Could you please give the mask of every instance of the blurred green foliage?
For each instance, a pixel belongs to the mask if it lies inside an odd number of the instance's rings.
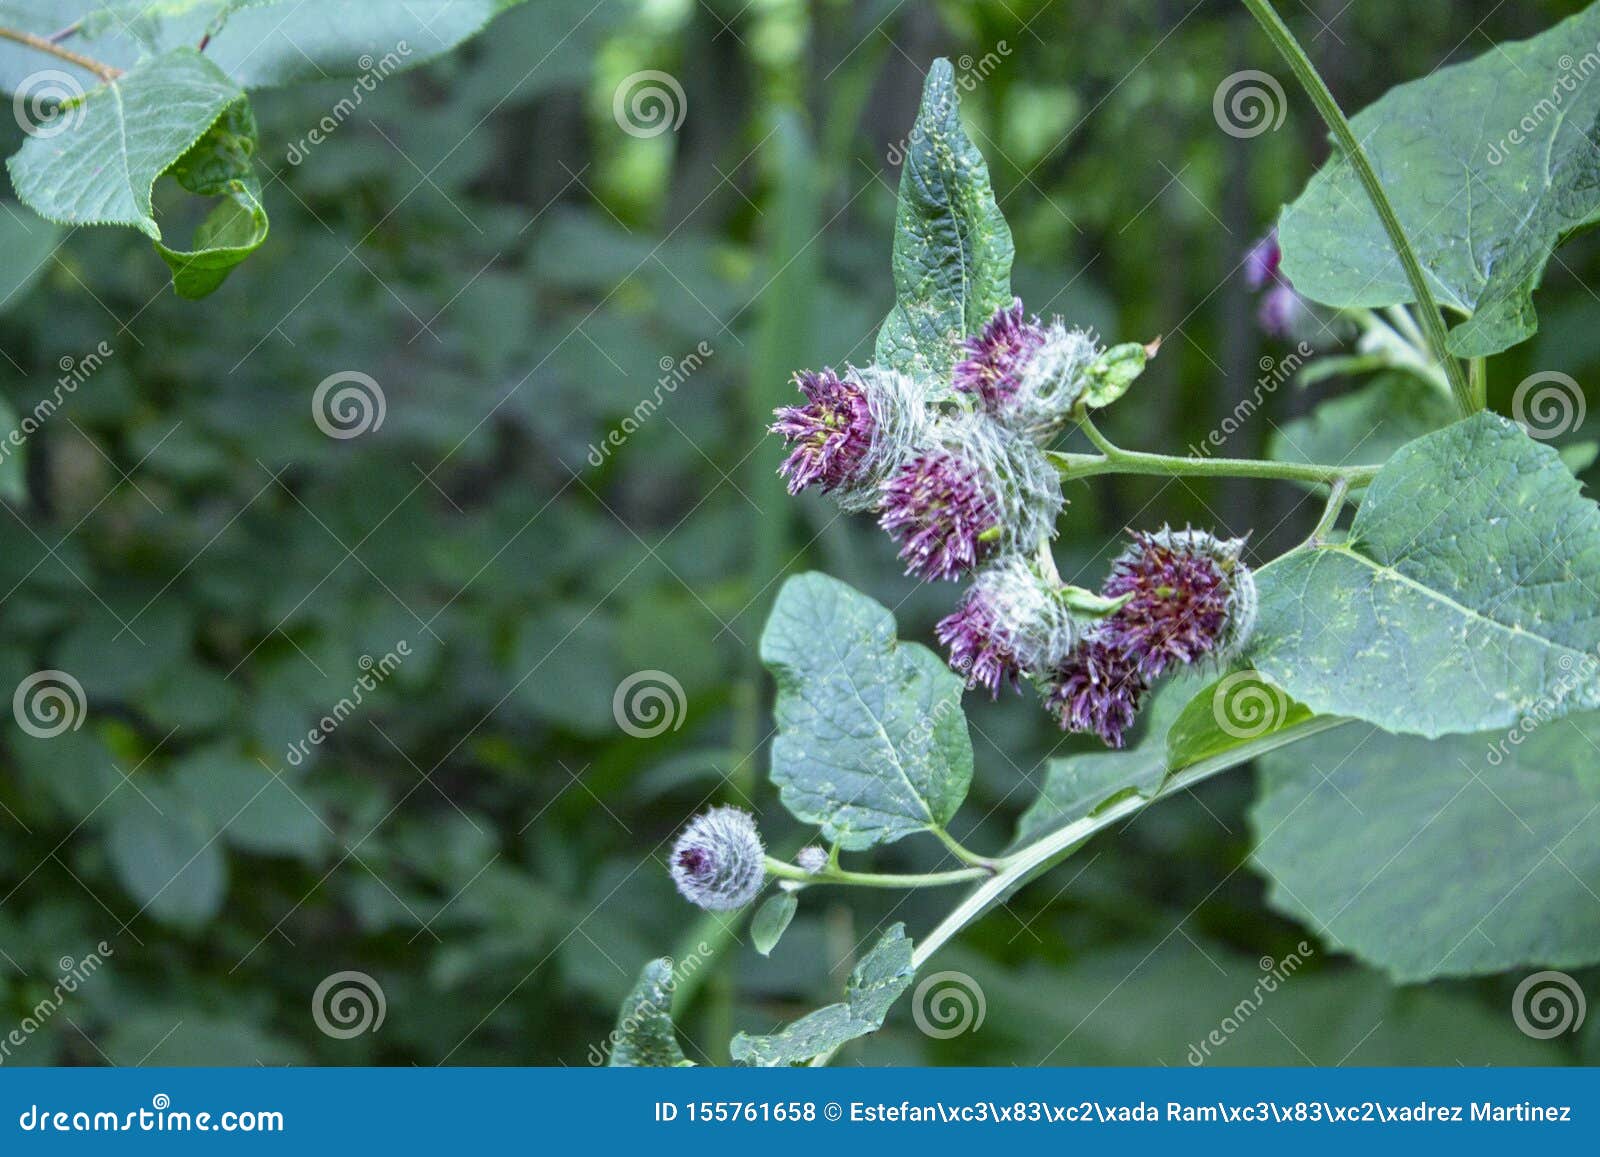
[[[6,1063],[588,1064],[646,958],[708,945],[714,960],[676,994],[689,1058],[722,1061],[734,1029],[759,1032],[832,999],[879,927],[903,919],[914,938],[952,897],[808,896],[772,959],[673,895],[662,853],[684,818],[713,797],[756,805],[779,849],[810,836],[784,819],[764,775],[771,691],[752,653],[780,574],[814,566],[895,607],[903,638],[924,638],[953,595],[905,581],[872,524],[783,494],[762,426],[793,368],[867,360],[886,309],[896,174],[888,159],[913,118],[924,68],[940,53],[982,74],[962,106],[1017,239],[1016,286],[1032,311],[1059,312],[1116,340],[1165,336],[1162,353],[1106,428],[1119,442],[1179,452],[1229,414],[1279,349],[1259,336],[1238,270],[1245,251],[1327,152],[1319,122],[1296,95],[1281,129],[1244,141],[1218,130],[1212,93],[1236,69],[1278,67],[1240,6],[1219,1],[890,3],[885,0],[549,0],[515,9],[453,55],[387,81],[327,140],[290,163],[289,150],[349,87],[342,81],[256,97],[270,240],[208,300],[181,302],[135,235],[50,229],[9,203],[0,214],[3,401],[25,414],[67,374],[89,371],[0,473],[0,688],[53,668],[81,682],[88,709],[79,729],[40,739],[6,724],[0,781],[0,1035],[29,1016],[66,966],[106,941],[112,955]],[[1268,910],[1250,856],[1245,772],[1148,813],[988,917],[947,956],[989,994],[984,1027],[944,1042],[917,1032],[905,1007],[848,1058],[872,1062],[1177,1063],[1251,991],[1263,959],[1314,946],[1279,998],[1210,1058],[1218,1063],[1570,1061],[1600,1056],[1600,1034],[1536,1043],[1513,1029],[1506,978],[1397,988]],[[1286,12],[1349,109],[1402,80],[1550,24],[1576,3],[1311,3]],[[1189,519],[1280,551],[1315,521],[1311,502],[1286,487],[1122,479],[1075,487],[1058,553],[1064,578],[1093,584],[1123,525]],[[1029,704],[969,701],[978,755],[969,845],[1000,848],[1043,781],[1043,758],[1073,750]],[[1592,241],[1567,248],[1540,296],[1541,337],[1492,365],[1493,401],[1534,368],[1597,369]],[[381,1029],[345,1039],[319,1031],[311,1001],[324,978],[349,969],[375,978],[388,1006]],[[383,423],[354,439],[325,437],[312,416],[317,384],[346,370],[371,376],[384,394]],[[645,69],[680,83],[687,111],[677,130],[634,136],[613,115],[619,88]],[[613,693],[637,671],[665,671],[683,690],[665,730],[641,737],[618,727]],[[1336,381],[1274,391],[1229,448],[1255,454]],[[401,659],[348,717],[321,722],[391,652]],[[914,840],[881,853],[885,867],[921,867],[934,853]]]

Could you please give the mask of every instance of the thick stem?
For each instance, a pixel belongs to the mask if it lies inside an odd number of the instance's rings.
[[[1185,476],[1261,478],[1330,485],[1341,480],[1353,488],[1370,482],[1380,468],[1376,465],[1333,466],[1248,459],[1182,457],[1126,450],[1113,445],[1085,414],[1079,422],[1088,438],[1103,452],[1096,454],[1055,453],[1049,454],[1063,478],[1068,479],[1104,474],[1137,474],[1174,477]]]
[[[942,872],[914,874],[888,874],[855,872],[829,866],[813,874],[800,867],[768,856],[765,861],[768,874],[776,878],[800,882],[810,885],[830,884],[852,886],[905,889],[942,886],[989,878],[995,874],[996,869],[988,866],[978,866]]]
[[[1460,362],[1448,350],[1445,327],[1440,309],[1426,280],[1426,276],[1393,207],[1366,154],[1339,105],[1300,44],[1277,13],[1270,0],[1242,0],[1289,65],[1328,126],[1357,175],[1381,221],[1410,284],[1431,354],[1447,373],[1453,396],[1465,417],[1480,409]]]
[[[1066,825],[999,861],[1000,870],[973,890],[937,927],[914,944],[912,967],[918,970],[946,943],[1032,879],[1063,861],[1094,835],[1133,816],[1154,803],[1187,790],[1217,774],[1248,762],[1263,754],[1349,722],[1342,717],[1316,717],[1260,737],[1172,773],[1159,789],[1147,796],[1130,795]],[[837,1048],[811,1059],[811,1066],[828,1065]]]
[[[109,82],[122,75],[122,70],[63,47],[51,39],[23,31],[0,26],[0,38],[15,42],[56,57],[92,73],[104,81]]]

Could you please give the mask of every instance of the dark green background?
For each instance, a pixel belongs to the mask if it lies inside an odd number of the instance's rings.
[[[644,960],[728,939],[671,891],[662,853],[685,818],[711,798],[755,803],[770,843],[789,851],[804,838],[764,783],[769,687],[753,649],[781,573],[822,568],[894,606],[905,638],[927,641],[956,588],[912,586],[870,520],[783,495],[763,426],[792,369],[865,360],[891,297],[888,263],[897,172],[887,159],[914,116],[922,73],[937,54],[984,73],[963,106],[1017,240],[1016,286],[1030,306],[1126,341],[1165,335],[1161,357],[1104,425],[1120,443],[1181,453],[1254,388],[1260,359],[1284,352],[1257,332],[1239,261],[1327,152],[1320,123],[1239,4],[1180,0],[1033,3],[535,0],[450,57],[387,81],[297,166],[286,155],[350,84],[256,94],[272,236],[210,299],[178,301],[149,246],[129,231],[76,231],[0,314],[3,398],[22,412],[52,388],[60,363],[107,343],[114,352],[31,441],[0,516],[0,690],[45,667],[70,672],[88,695],[83,727],[47,741],[4,727],[0,797],[0,1035],[101,939],[113,955],[7,1063],[587,1064]],[[1397,989],[1268,910],[1249,860],[1248,771],[1151,811],[1027,889],[934,962],[976,976],[988,1000],[983,1027],[945,1042],[923,1036],[902,1004],[885,1031],[840,1059],[873,1063],[1188,1063],[1189,1049],[1251,993],[1261,965],[1310,942],[1308,964],[1213,1055],[1217,1063],[1570,1062],[1600,1055],[1600,1032],[1535,1043],[1511,1024],[1511,976]],[[837,996],[852,957],[886,918],[925,931],[955,895],[869,896],[814,892],[771,961],[734,938],[679,996],[688,1055],[721,1061],[734,1028],[759,1030]],[[1395,83],[1548,26],[1578,4],[1287,2],[1281,7],[1349,110]],[[1258,557],[1295,543],[1316,513],[1293,487],[1119,478],[1073,487],[1058,549],[1063,574],[1093,587],[1122,527],[1187,521],[1252,538]],[[1049,755],[1072,750],[1030,700],[970,700],[979,772],[958,830],[981,849],[1003,846]],[[1565,249],[1540,296],[1541,337],[1493,364],[1494,402],[1533,369],[1559,368],[1584,380],[1599,360],[1592,240]],[[1244,67],[1270,70],[1291,95],[1283,127],[1244,141],[1221,132],[1211,110],[1218,83]],[[318,1032],[310,1007],[318,982],[343,969],[376,977],[388,1004],[381,1030],[340,1041]],[[372,375],[387,400],[383,426],[348,442],[324,438],[312,420],[311,391],[344,369]],[[687,95],[682,127],[646,140],[623,133],[611,112],[619,82],[644,68],[672,73]],[[612,692],[634,671],[667,671],[686,695],[678,728],[635,739],[613,719]],[[287,748],[403,639],[411,656],[301,767]],[[1274,428],[1341,384],[1275,391],[1227,451],[1260,454]],[[597,468],[589,453],[700,342],[711,352]],[[0,215],[9,292],[49,237],[11,200]],[[912,839],[875,857],[884,868],[926,866],[937,849]]]

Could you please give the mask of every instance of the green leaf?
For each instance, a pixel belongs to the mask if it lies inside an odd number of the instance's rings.
[[[368,77],[373,82],[447,52],[482,29],[493,17],[523,0],[354,0],[313,7],[300,0],[100,0],[91,6],[83,0],[31,0],[0,4],[0,23],[48,36],[92,10],[85,19],[75,47],[103,63],[129,68],[142,57],[196,44],[209,32],[206,56],[243,89],[314,83],[340,77]],[[0,48],[0,89],[11,93],[39,66],[40,55],[14,44]],[[556,44],[577,30],[594,5],[565,5],[560,18],[549,19],[549,43]],[[95,78],[71,65],[55,61],[87,87]]]
[[[112,866],[125,889],[143,911],[168,924],[192,927],[207,923],[220,909],[227,883],[227,867],[220,843],[183,798],[152,785],[128,785],[121,790],[106,841]]]
[[[1232,751],[1254,740],[1306,723],[1314,717],[1311,711],[1252,670],[1241,670],[1228,674],[1200,691],[1187,703],[1166,734],[1167,761],[1176,769]]]
[[[1521,966],[1575,967],[1600,962],[1600,773],[1600,716],[1587,713],[1562,719],[1532,717],[1510,731],[1432,740],[1390,735],[1366,726],[1346,728],[1262,761],[1262,791],[1252,817],[1257,834],[1256,860],[1268,878],[1273,905],[1305,921],[1333,942],[1404,981],[1495,972]]]
[[[671,1016],[672,991],[675,984],[673,962],[668,958],[658,958],[645,965],[635,986],[623,1002],[612,1038],[612,1049],[609,1062],[610,1067],[683,1067],[692,1065],[679,1046]]]
[[[1600,514],[1551,447],[1534,442],[1517,425],[1495,415],[1481,414],[1416,440],[1396,454],[1370,486],[1345,543],[1298,548],[1259,571],[1261,612],[1251,658],[1263,675],[1319,714],[1357,717],[1391,730],[1433,736],[1506,726],[1536,707],[1559,714],[1600,705],[1600,680],[1589,657],[1600,644]]]
[[[1310,414],[1273,429],[1268,441],[1268,455],[1275,460],[1300,463],[1383,464],[1405,444],[1426,433],[1450,424],[1458,415],[1452,399],[1409,373],[1388,371],[1354,391],[1321,402]]]
[[[757,911],[752,920],[750,932],[754,948],[761,956],[768,956],[786,931],[796,912],[798,904],[797,896],[793,892],[781,891],[768,899]]]
[[[938,59],[928,71],[919,116],[905,142],[892,262],[896,303],[878,332],[876,347],[877,362],[943,384],[955,362],[959,341],[977,332],[995,311],[1011,303],[1010,274],[1014,250],[1010,231],[996,203],[985,162],[960,125],[954,73],[948,60]]]
[[[252,163],[256,145],[256,125],[242,92],[210,60],[187,47],[147,60],[58,113],[60,131],[31,136],[7,164],[19,198],[43,217],[63,224],[126,224],[148,235],[171,268],[179,295],[195,299],[216,289],[231,268],[255,250],[266,237],[268,225]],[[198,228],[190,250],[167,247],[154,215],[152,196],[155,180],[168,172],[190,193],[225,198]]]
[[[1082,400],[1088,408],[1104,408],[1122,397],[1143,372],[1158,343],[1153,343],[1149,346],[1135,342],[1118,344],[1104,351],[1087,369],[1088,385]]]
[[[761,641],[761,658],[778,683],[775,713],[779,732],[772,746],[772,778],[787,809],[804,822],[820,824],[826,836],[846,850],[858,850],[947,824],[965,798],[972,775],[972,749],[961,704],[962,681],[927,647],[897,642],[892,614],[875,601],[832,578],[814,573],[791,577],[779,593]]]
[[[845,1000],[814,1011],[770,1035],[738,1034],[731,1043],[732,1060],[741,1064],[769,1067],[800,1063],[877,1030],[898,997],[911,985],[915,972],[912,963],[912,942],[905,936],[903,924],[896,923],[857,965],[848,980]]]
[[[1449,334],[1449,348],[1462,358],[1491,355],[1526,339],[1538,329],[1531,297],[1555,248],[1600,217],[1600,157],[1595,126],[1600,107],[1600,80],[1573,69],[1573,57],[1585,58],[1600,39],[1600,6],[1593,6],[1537,37],[1520,43],[1503,43],[1470,62],[1441,69],[1394,89],[1351,121],[1442,305],[1472,316]],[[1283,215],[1280,230],[1287,274],[1299,292],[1328,305],[1378,307],[1413,301],[1412,292],[1379,220],[1347,160],[1335,155]]]
[[[0,270],[0,313],[17,306],[26,296],[30,288],[43,272],[62,237],[62,231],[57,225],[43,221],[29,213],[19,211],[13,202],[0,201],[0,251],[6,255],[4,266]]]

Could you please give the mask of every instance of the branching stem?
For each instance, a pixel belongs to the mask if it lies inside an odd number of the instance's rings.
[[[1312,100],[1362,184],[1386,232],[1411,287],[1429,349],[1447,374],[1453,395],[1464,417],[1482,408],[1459,361],[1449,352],[1443,318],[1420,262],[1363,147],[1339,105],[1299,42],[1268,0],[1243,0]]]
[[[838,885],[902,889],[933,887],[962,883],[991,877],[996,873],[994,868],[977,866],[942,872],[911,874],[854,872],[830,865],[815,873],[810,873],[797,865],[778,860],[770,856],[766,858],[767,873],[775,878],[800,882],[810,885]]]
[[[0,38],[15,42],[56,57],[94,74],[103,81],[110,82],[122,75],[122,70],[66,48],[51,38],[42,37],[28,32],[0,26]]]

